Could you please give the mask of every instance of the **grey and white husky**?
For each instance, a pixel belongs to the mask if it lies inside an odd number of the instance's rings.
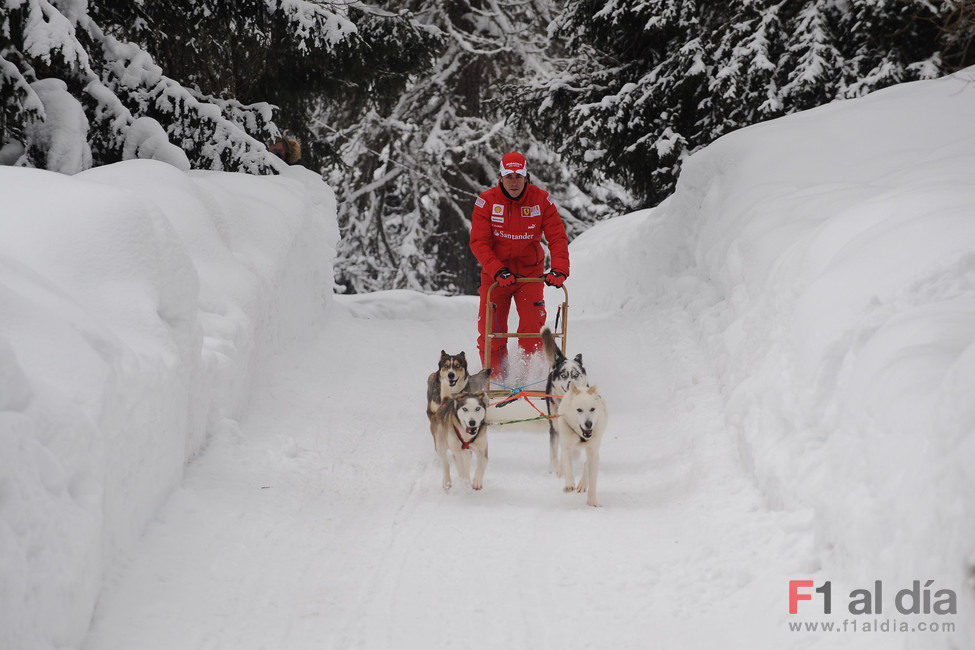
[[[584,390],[578,389],[575,384],[570,384],[568,390],[560,401],[556,423],[561,453],[561,475],[564,480],[564,491],[588,492],[587,505],[598,506],[596,491],[599,466],[600,446],[608,419],[606,404],[599,394],[595,385]],[[573,458],[580,451],[584,451],[586,458],[578,485],[574,485],[573,468]]]
[[[545,393],[555,397],[545,397],[548,416],[558,411],[560,401],[572,384],[581,389],[588,387],[588,379],[581,353],[570,359],[566,357],[558,346],[550,329],[546,325],[541,332],[545,351],[550,367]],[[557,433],[552,419],[549,419],[550,447],[550,462],[549,471],[558,473],[560,469],[558,461],[559,446]]]
[[[485,420],[488,403],[484,393],[472,394],[464,393],[444,400],[442,406],[430,419],[430,426],[434,441],[435,450],[442,463],[443,473],[443,488],[447,491],[451,486],[450,469],[446,451],[451,451],[458,474],[466,481],[470,481],[473,490],[481,490],[488,457],[487,424]],[[474,454],[479,459],[472,482],[470,472]]]

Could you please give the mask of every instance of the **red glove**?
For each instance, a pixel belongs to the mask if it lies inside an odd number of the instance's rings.
[[[544,277],[545,284],[552,287],[561,288],[567,276],[559,271],[551,270]]]
[[[508,287],[516,283],[516,276],[506,267],[499,270],[495,275],[495,279],[499,286],[500,287]]]

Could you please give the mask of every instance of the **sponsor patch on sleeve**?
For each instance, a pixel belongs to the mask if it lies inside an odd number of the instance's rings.
[[[475,205],[479,208],[483,208],[486,203],[484,199],[480,197],[478,197],[475,202]]]

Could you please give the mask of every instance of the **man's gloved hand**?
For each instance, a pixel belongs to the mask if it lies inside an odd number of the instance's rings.
[[[516,283],[516,276],[506,267],[499,270],[494,276],[496,281],[500,287],[508,287]]]
[[[549,286],[558,288],[562,287],[567,275],[559,271],[552,269],[544,277],[545,284]]]

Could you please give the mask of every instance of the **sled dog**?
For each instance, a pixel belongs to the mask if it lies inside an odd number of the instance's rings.
[[[450,471],[447,451],[451,451],[458,474],[466,481],[470,481],[470,473],[473,455],[477,455],[478,461],[472,484],[474,490],[481,490],[488,457],[487,424],[485,420],[487,405],[485,393],[471,394],[463,393],[457,396],[445,399],[441,407],[430,419],[430,425],[436,452],[442,462],[443,474],[443,486],[445,490],[451,487]]]
[[[469,376],[466,356],[463,351],[456,355],[449,355],[442,349],[437,370],[429,375],[427,382],[427,412],[428,418],[432,418],[439,409],[444,399],[466,392],[473,393],[486,389],[490,369],[485,369],[473,376]],[[470,380],[474,380],[474,384],[469,386]]]
[[[588,380],[581,353],[570,359],[566,357],[558,346],[550,329],[546,326],[542,329],[541,334],[547,359],[551,368],[548,377],[545,393],[554,397],[545,397],[548,416],[552,415],[553,411],[557,412],[561,398],[568,390],[570,385],[574,385],[580,389],[588,387]],[[549,418],[550,450],[550,462],[549,471],[558,473],[560,467],[558,460],[559,442],[553,420]]]
[[[608,417],[606,406],[595,385],[583,390],[578,389],[575,384],[570,383],[568,390],[560,401],[556,423],[561,451],[561,475],[564,480],[564,491],[588,492],[587,505],[598,506],[596,490],[599,465],[599,450]],[[573,458],[580,449],[585,452],[586,458],[579,484],[574,486],[573,469]]]

